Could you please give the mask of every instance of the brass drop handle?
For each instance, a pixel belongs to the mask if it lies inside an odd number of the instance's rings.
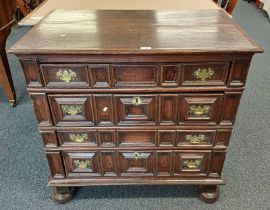
[[[142,104],[142,100],[139,96],[135,96],[134,98],[133,96],[132,103],[133,105],[138,106]]]
[[[215,73],[213,69],[209,67],[210,68],[200,68],[196,71],[194,73],[195,78],[198,79],[199,79],[204,82],[207,79],[211,79],[214,75]]]
[[[193,105],[189,107],[189,112],[191,115],[200,116],[204,115],[208,115],[210,111],[210,105]]]
[[[133,160],[137,160],[141,159],[141,154],[137,152],[134,152],[132,156]]]
[[[67,115],[71,115],[75,116],[73,115],[78,115],[82,113],[82,106],[74,105],[62,105],[62,109],[65,114]]]
[[[88,135],[86,134],[70,134],[69,136],[72,141],[79,143],[81,143],[88,139]]]
[[[56,74],[57,78],[68,83],[74,80],[76,77],[77,76],[75,72],[70,69],[58,69],[60,70],[56,72]]]
[[[76,168],[83,169],[90,168],[91,167],[91,163],[90,160],[73,160],[73,162]]]
[[[205,140],[205,135],[186,135],[185,137],[186,141],[190,142],[192,144],[198,144]]]
[[[183,164],[184,168],[193,169],[198,169],[201,164],[201,160],[187,160],[183,161]]]

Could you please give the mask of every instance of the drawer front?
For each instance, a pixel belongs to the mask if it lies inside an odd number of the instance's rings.
[[[158,76],[159,72],[158,69],[158,65],[114,65],[112,66],[114,78],[114,83],[116,87],[131,87],[148,86],[152,86],[154,87],[158,85]]]
[[[87,65],[67,64],[43,64],[41,65],[41,69],[44,79],[44,81],[47,87],[55,87],[74,88],[85,88],[89,87],[88,67]]]
[[[83,131],[59,131],[57,132],[61,147],[62,146],[85,146],[94,147],[98,146],[98,139],[97,132],[95,131],[85,131],[81,130]]]
[[[55,125],[58,126],[93,126],[94,124],[93,106],[92,99],[90,96],[84,95],[76,95],[72,96],[64,95],[50,95],[48,96]]]
[[[196,151],[175,151],[174,160],[174,176],[207,176],[208,174],[211,157],[211,151],[209,150],[204,151],[200,150]]]
[[[49,88],[121,88],[138,88],[149,87],[147,88],[164,87],[193,86],[226,86],[229,76],[229,70],[232,63],[228,61],[213,61],[177,63],[152,63],[106,64],[89,64],[85,63],[79,64],[74,61],[75,64],[66,63],[54,64],[38,64],[37,60],[33,59],[20,60],[21,61],[27,83],[31,87],[38,87],[45,86]],[[232,75],[236,71],[232,68],[230,75]],[[242,65],[244,70],[245,71],[248,65]]]
[[[208,176],[212,151],[210,150],[106,150],[96,151],[90,150],[92,151],[81,151],[77,152],[73,151],[62,152],[66,174],[67,177],[84,177],[115,176],[128,177],[132,176],[137,177],[160,177],[165,176],[169,177],[186,176],[194,177],[199,176]]]
[[[119,143],[119,147],[141,147],[152,146],[152,147],[156,145],[156,132],[154,131],[149,131],[145,130],[141,131],[135,130],[122,130],[118,131],[117,132],[117,138]]]
[[[145,151],[121,151],[119,152],[119,156],[120,172],[121,176],[153,176],[154,174],[154,154],[153,152]]]
[[[226,85],[227,78],[228,76],[229,66],[229,62],[203,62],[201,63],[191,63],[183,64],[183,74],[181,75],[182,85],[185,86],[221,86]]]
[[[220,123],[221,113],[224,94],[218,94],[166,94],[132,95],[112,95],[108,94],[92,95],[58,95],[49,94],[48,97],[54,122],[56,126],[126,126],[157,125],[198,124],[205,124],[216,125]]]
[[[116,105],[117,119],[118,125],[155,125],[156,123],[157,109],[157,96],[153,95],[116,95],[115,97],[116,101]]]
[[[64,166],[65,164],[66,173],[67,177],[86,176],[101,176],[100,162],[100,158],[98,153],[94,151],[89,151],[91,152],[63,152]]]
[[[183,147],[191,147],[193,148],[201,146],[212,146],[214,143],[216,136],[216,131],[214,130],[180,130],[182,131],[177,131],[177,139],[176,146]]]
[[[180,107],[179,114],[180,124],[185,123],[202,123],[215,124],[219,124],[220,115],[223,99],[223,94],[181,94],[180,97]]]
[[[129,130],[131,129],[124,130],[120,129],[116,131],[112,130],[94,130],[92,131],[79,129],[75,130],[72,129],[68,131],[62,130],[58,130],[57,133],[60,144],[63,147],[118,147],[122,148],[141,147],[165,147],[188,148],[192,149],[195,148],[210,148],[214,145],[216,137],[216,130],[208,130],[210,129],[199,130],[195,129],[191,130]],[[45,134],[52,134],[48,131],[42,133],[44,142],[57,144],[54,136],[50,136],[46,137]],[[218,139],[219,141],[229,139],[225,136],[231,134],[226,129],[223,133],[219,131]]]

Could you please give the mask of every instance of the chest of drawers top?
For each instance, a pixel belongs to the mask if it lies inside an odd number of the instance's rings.
[[[253,53],[262,51],[262,49],[252,42],[226,14],[222,11],[116,11],[79,11],[57,10],[48,15],[14,46],[9,51],[18,54],[27,54],[31,53],[44,54],[48,53],[63,54],[155,54],[212,53],[210,52],[233,53],[248,52]]]

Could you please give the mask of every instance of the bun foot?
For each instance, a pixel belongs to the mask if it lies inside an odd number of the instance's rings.
[[[205,186],[200,186],[199,198],[204,202],[207,203],[211,204],[212,203],[216,202],[218,198],[220,193],[219,192],[219,187],[216,185],[207,185]]]
[[[75,193],[74,192],[74,188],[72,187],[55,187],[53,194],[53,198],[54,200],[55,201],[62,204],[66,203],[71,200],[73,199]]]

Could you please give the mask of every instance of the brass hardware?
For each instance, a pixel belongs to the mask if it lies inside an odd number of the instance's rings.
[[[62,105],[62,109],[65,114],[68,115],[78,115],[82,113],[82,106],[74,105]]]
[[[205,140],[205,135],[197,135],[199,136],[195,135],[186,135],[185,137],[186,141],[188,141],[192,144],[198,144],[203,141]]]
[[[211,79],[214,74],[214,70],[213,70],[210,68],[206,69],[208,68],[199,68],[198,70],[194,72],[194,75],[196,78],[201,80],[204,81],[207,79]]]
[[[198,169],[201,164],[201,160],[184,160],[183,163],[184,168],[193,169]]]
[[[76,168],[80,169],[84,169],[89,168],[90,169],[91,168],[91,164],[90,160],[73,160],[73,162]]]
[[[142,104],[142,99],[138,96],[134,96],[136,97],[133,97],[132,101],[133,105],[138,106]]]
[[[193,105],[189,107],[189,113],[196,116],[208,115],[210,111],[210,106],[208,105]]]
[[[134,152],[132,156],[132,157],[134,160],[138,160],[142,158],[141,157],[140,153],[136,152]]]
[[[77,76],[75,72],[70,69],[59,69],[58,73],[57,71],[56,74],[56,75],[59,79],[68,83],[76,78],[76,76]]]
[[[75,142],[80,143],[85,142],[83,141],[87,140],[88,136],[87,134],[71,134],[69,135],[71,140]]]

